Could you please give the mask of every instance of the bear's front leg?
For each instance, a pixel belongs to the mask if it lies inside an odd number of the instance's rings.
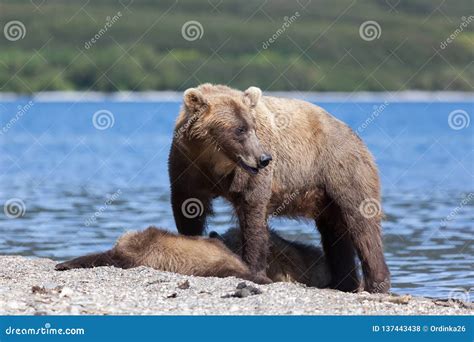
[[[180,234],[193,236],[200,235],[204,232],[207,215],[211,212],[211,197],[206,192],[193,189],[191,186],[183,186],[183,184],[173,184],[171,188],[171,202],[175,221],[177,229]]]
[[[269,249],[269,232],[267,224],[267,217],[266,213],[267,205],[267,201],[254,201],[244,198],[239,206],[237,210],[242,237],[242,259],[249,267],[252,273],[255,277],[257,283],[269,283],[272,281],[266,276],[267,261],[267,257]]]
[[[212,213],[212,204],[211,206],[212,194],[209,190],[210,188],[206,178],[202,176],[202,172],[190,160],[177,143],[173,142],[169,160],[169,167],[171,202],[172,208],[177,230],[180,234],[192,236],[202,235],[205,229],[207,215]]]

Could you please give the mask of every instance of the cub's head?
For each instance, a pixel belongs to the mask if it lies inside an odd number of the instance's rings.
[[[226,160],[234,163],[251,174],[257,174],[259,170],[267,166],[272,159],[271,155],[263,149],[256,132],[256,115],[255,110],[262,95],[261,89],[254,87],[250,87],[243,93],[224,86],[214,86],[207,84],[199,87],[186,90],[184,94],[184,118],[181,127],[185,127],[188,132],[189,141],[198,140],[204,142],[204,148],[210,148],[214,153],[218,153]]]

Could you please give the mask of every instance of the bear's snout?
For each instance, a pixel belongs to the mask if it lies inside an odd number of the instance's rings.
[[[259,157],[258,164],[258,168],[261,169],[269,165],[270,161],[272,160],[272,156],[269,154],[264,153]]]

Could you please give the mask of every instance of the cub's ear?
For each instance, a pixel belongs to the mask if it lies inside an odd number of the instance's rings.
[[[260,88],[252,86],[247,89],[244,93],[244,102],[252,108],[256,107],[256,106],[262,95],[262,92]]]
[[[209,238],[212,238],[217,239],[221,241],[224,241],[223,237],[221,235],[214,231],[211,231],[209,234]]]
[[[184,92],[183,97],[184,103],[187,108],[191,111],[194,112],[204,111],[208,104],[203,95],[198,89],[194,88],[189,88]]]

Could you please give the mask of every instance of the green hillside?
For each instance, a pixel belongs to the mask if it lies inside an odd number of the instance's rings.
[[[261,1],[238,0],[234,1],[206,0],[153,1],[149,0],[92,1],[54,0],[0,0],[0,84],[0,91],[28,92],[48,90],[91,90],[106,91],[129,90],[180,90],[205,82],[223,83],[240,88],[256,85],[266,90],[359,91],[403,90],[408,89],[472,91],[474,82],[474,7],[471,0],[361,1],[309,0],[289,1],[283,0]],[[26,29],[18,36],[4,32],[11,21],[19,21]],[[375,36],[370,36],[370,26],[364,40],[360,34],[360,27],[366,21],[376,21]],[[183,32],[188,21],[192,26]],[[450,35],[455,37],[451,42],[446,42]]]

